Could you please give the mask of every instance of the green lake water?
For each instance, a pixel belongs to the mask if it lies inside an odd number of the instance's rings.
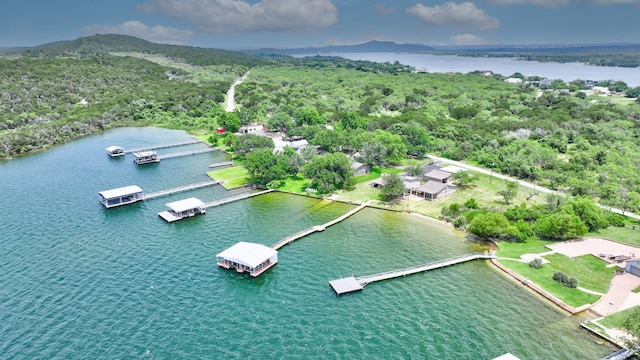
[[[521,359],[598,359],[614,350],[612,346],[599,344],[599,340],[577,326],[583,319],[561,313],[479,261],[368,285],[362,292],[336,297],[329,285],[329,280],[351,275],[360,276],[434,261],[479,250],[462,235],[437,222],[409,214],[367,208],[343,222],[287,245],[279,251],[279,263],[257,279],[215,266],[215,255],[241,240],[271,245],[290,234],[335,218],[352,209],[352,205],[278,193],[272,193],[209,209],[205,215],[169,224],[157,216],[167,203],[193,196],[207,202],[238,194],[215,186],[107,210],[99,204],[98,191],[136,184],[148,192],[204,181],[209,164],[227,159],[223,153],[216,152],[164,160],[157,164],[136,167],[130,155],[122,159],[110,159],[103,149],[111,144],[131,148],[189,140],[187,133],[154,128],[125,128],[86,138],[37,154],[0,163],[0,359],[492,359],[509,351]],[[157,150],[161,154],[196,149],[202,145]]]

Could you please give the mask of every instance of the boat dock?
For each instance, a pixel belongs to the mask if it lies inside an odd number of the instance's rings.
[[[330,284],[338,296],[347,293],[362,290],[364,286],[373,282],[385,280],[441,268],[477,259],[488,259],[497,258],[496,256],[483,253],[473,253],[413,267],[385,272],[356,278],[350,277],[330,281]]]
[[[635,354],[632,350],[626,349],[621,349],[601,359],[604,360],[624,360],[635,355]]]
[[[277,250],[290,243],[296,240],[316,232],[324,231],[326,228],[336,224],[344,220],[353,215],[367,206],[367,204],[365,203],[353,209],[341,216],[324,224],[320,225],[316,225],[303,230],[287,237],[283,239],[275,244],[271,246],[272,249]]]
[[[125,149],[124,152],[125,153],[141,152],[144,151],[161,149],[173,147],[177,147],[182,146],[195,144],[202,143],[200,140],[194,140],[196,139],[188,141],[183,142],[167,144],[155,145],[131,149]]]
[[[267,190],[266,190],[255,193],[242,194],[237,196],[227,198],[207,203],[205,203],[204,207],[206,208],[220,206],[229,203],[237,201],[256,196],[275,191],[273,189],[269,189]]]
[[[218,184],[218,181],[204,181],[206,182],[197,183],[183,186],[159,191],[146,194],[142,196],[142,200],[147,200],[164,196],[166,196],[182,192],[198,189]]]
[[[225,166],[231,166],[233,165],[233,161],[227,161],[223,162],[219,162],[215,163],[209,165],[209,168],[215,168]]]
[[[199,154],[204,153],[215,151],[217,149],[211,148],[208,148],[204,149],[191,151],[187,151],[175,153],[159,155],[158,160],[170,159],[171,158],[180,157]]]

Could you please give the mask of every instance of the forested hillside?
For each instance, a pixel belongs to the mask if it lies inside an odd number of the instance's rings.
[[[129,37],[113,35],[101,35],[68,42],[63,42],[19,51],[30,56],[16,57],[15,51],[8,59],[0,59],[0,158],[29,152],[117,126],[154,124],[180,128],[198,128],[207,129],[216,122],[210,120],[222,110],[220,106],[231,83],[250,67],[263,62],[260,58],[228,51],[160,45]]]

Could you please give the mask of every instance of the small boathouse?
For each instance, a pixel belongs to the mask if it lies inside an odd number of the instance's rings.
[[[130,204],[138,201],[143,200],[143,191],[139,186],[134,185],[124,187],[115,189],[107,190],[99,192],[101,198],[100,202],[107,208]]]
[[[203,214],[207,211],[204,202],[194,197],[186,199],[174,202],[168,203],[165,205],[170,209],[157,214],[169,223],[188,217],[192,217],[198,214]]]
[[[217,255],[217,262],[218,266],[228,269],[234,268],[238,273],[248,272],[253,277],[257,277],[271,267],[275,265],[278,261],[277,251],[269,247],[260,244],[245,242],[239,242],[227,249]]]
[[[119,146],[111,146],[106,148],[107,154],[112,157],[120,157],[125,155],[125,149]]]
[[[139,152],[134,152],[133,154],[134,158],[134,162],[139,165],[147,164],[152,163],[156,163],[160,161],[156,152],[154,151],[143,151]]]

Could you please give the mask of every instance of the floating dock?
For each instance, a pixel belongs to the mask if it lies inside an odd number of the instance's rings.
[[[169,209],[169,210],[158,213],[158,215],[169,223],[183,219],[188,217],[192,217],[198,214],[202,214],[206,213],[206,208],[203,202],[195,197],[191,197],[186,199],[174,202],[168,203],[166,205]]]
[[[133,154],[134,158],[134,162],[138,165],[150,164],[151,163],[156,163],[160,161],[160,159],[155,151],[142,151],[138,152],[134,152]]]
[[[107,154],[112,157],[121,157],[125,155],[124,149],[122,147],[118,146],[111,146],[106,148]]]
[[[373,282],[380,281],[413,274],[445,267],[477,259],[487,259],[498,258],[494,255],[490,255],[482,253],[472,253],[422,265],[408,268],[390,271],[356,278],[350,277],[330,281],[330,284],[338,296],[339,295],[361,290],[368,284]]]
[[[214,163],[209,165],[209,168],[215,168],[225,166],[231,166],[233,165],[233,161],[224,161],[226,162],[222,162]]]
[[[248,272],[253,278],[258,276],[273,266],[277,264],[278,260],[277,251],[260,244],[244,242],[239,242],[220,253],[216,256],[218,266],[228,269],[234,268],[239,273]]]
[[[277,250],[290,243],[301,238],[316,232],[320,232],[325,230],[326,228],[336,224],[344,220],[353,215],[367,206],[366,203],[355,208],[341,216],[324,224],[320,225],[316,225],[303,230],[287,237],[283,239],[270,247]]]

